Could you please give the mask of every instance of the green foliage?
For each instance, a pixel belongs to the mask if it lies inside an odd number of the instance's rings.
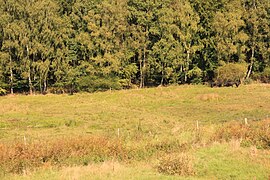
[[[245,77],[247,70],[247,65],[245,64],[241,64],[229,63],[227,64],[226,64],[217,68],[216,74],[217,74],[216,78],[219,80],[221,80],[223,82],[230,81],[234,81],[241,80]]]
[[[243,17],[244,9],[241,5],[241,1],[231,1],[230,3],[226,4],[224,4],[224,9],[219,9],[219,10],[214,17],[213,22],[212,24],[215,30],[216,34],[215,40],[216,44],[216,49],[218,53],[217,55],[218,59],[223,59],[227,62],[233,58],[235,62],[240,61],[245,59],[244,55],[243,54],[245,51],[245,43],[248,39],[249,38],[247,34],[243,31],[245,24]]]
[[[199,83],[213,79],[213,72],[217,70],[218,64],[222,60],[226,63],[244,63],[248,64],[246,79],[253,75],[263,76],[261,81],[268,82],[266,75],[262,74],[269,66],[269,39],[270,35],[269,22],[269,10],[270,6],[267,0],[256,1],[250,0],[241,1],[235,0],[225,0],[221,1],[213,0],[204,1],[200,0],[168,0],[164,1],[122,0],[111,1],[107,0],[97,0],[93,1],[81,0],[60,1],[56,0],[46,0],[24,1],[7,0],[0,2],[0,81],[9,87],[11,93],[27,91],[45,93],[52,87],[58,87],[70,92],[89,88],[91,92],[97,89],[106,89],[114,84],[95,82],[89,83],[88,76],[95,77],[93,81],[106,80],[108,76],[118,77],[125,88],[129,88],[131,84],[135,84],[142,88],[147,85],[164,85],[182,83]],[[95,88],[89,87],[95,84]],[[113,87],[114,90],[120,87]],[[82,87],[78,84],[78,80]]]
[[[263,72],[259,73],[254,73],[252,76],[253,79],[258,80],[264,83],[269,83],[270,81],[270,67],[266,67],[268,68],[265,68]]]
[[[121,84],[118,79],[119,78],[111,77],[104,77],[91,76],[87,77],[81,77],[78,81],[78,86],[79,90],[85,91],[88,92],[100,91],[113,90],[118,90],[122,88]]]
[[[202,82],[203,72],[200,68],[196,67],[194,68],[189,71],[188,71],[187,75],[190,80],[191,78],[191,82],[197,84],[201,83]]]
[[[0,87],[0,96],[6,95],[7,93],[8,92],[4,89]]]
[[[262,78],[262,82],[264,82],[269,83],[270,81],[270,67],[267,67],[267,69],[266,67],[262,73],[261,78]]]

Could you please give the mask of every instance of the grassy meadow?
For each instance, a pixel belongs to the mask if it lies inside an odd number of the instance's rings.
[[[42,95],[26,96],[20,95],[0,97],[0,179],[7,179],[266,179],[270,178],[270,117],[270,85],[255,84],[242,86],[238,88],[212,88],[205,86],[181,86],[100,92],[91,94],[81,93],[73,95]]]

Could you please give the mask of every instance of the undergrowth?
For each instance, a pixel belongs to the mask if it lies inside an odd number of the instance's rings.
[[[191,156],[185,153],[180,153],[182,154],[171,154],[161,158],[159,161],[159,163],[157,166],[158,172],[165,174],[171,175],[190,176],[195,174],[195,171],[193,167],[194,165],[194,158]]]
[[[220,141],[229,141],[234,139],[238,139],[241,140],[241,144],[242,146],[246,146],[255,145],[257,148],[270,149],[270,119],[265,119],[267,120],[257,121],[252,121],[247,124],[246,124],[242,122],[235,122],[237,121],[230,122],[225,125],[224,125],[217,130],[213,137],[213,140]]]
[[[114,140],[110,140],[104,137],[76,137],[72,138],[67,138],[59,139],[48,141],[42,141],[29,143],[19,142],[11,144],[0,144],[0,166],[2,170],[6,173],[16,173],[20,174],[26,171],[34,169],[38,167],[47,166],[58,166],[62,164],[66,159],[74,157],[80,158],[81,157],[89,156],[93,161],[97,160],[102,161],[111,157],[120,157],[123,150],[122,145],[118,141]]]
[[[96,163],[111,160],[116,160],[120,162],[143,161],[155,155],[167,153],[172,153],[178,150],[185,150],[191,145],[187,143],[181,143],[177,141],[163,141],[143,143],[137,142],[139,143],[134,142],[132,145],[128,146],[123,140],[96,136],[79,136],[77,137],[64,137],[56,139],[44,141],[24,142],[21,141],[10,144],[4,143],[0,143],[0,173],[8,173],[23,174],[36,169],[44,167],[56,167],[74,165],[87,165],[91,163]]]

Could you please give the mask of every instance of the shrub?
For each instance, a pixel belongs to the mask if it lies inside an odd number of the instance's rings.
[[[52,87],[48,88],[47,92],[49,93],[58,94],[64,94],[68,92],[68,90],[67,89],[60,86],[54,86],[56,87]]]
[[[101,91],[110,90],[108,89],[118,90],[122,88],[121,84],[118,79],[119,78],[113,77],[100,77],[96,76],[90,77],[90,76],[88,77],[82,77],[78,80],[78,84],[79,90],[85,91],[88,92]]]
[[[265,68],[261,76],[261,81],[265,83],[269,83],[270,81],[270,67],[266,68]]]
[[[195,173],[193,166],[193,157],[190,156],[190,155],[183,153],[179,154],[171,154],[166,156],[160,160],[158,165],[157,166],[158,172],[169,175],[174,175],[187,176],[194,175]]]
[[[103,161],[107,159],[118,158],[122,158],[123,147],[118,141],[110,139],[103,137],[80,137],[65,138],[47,141],[40,141],[36,142],[28,143],[19,142],[11,144],[6,144],[0,143],[0,169],[7,173],[18,173],[20,174],[28,170],[30,170],[50,164],[51,165],[57,165],[59,166],[64,164],[64,162],[69,162],[68,164],[71,164],[75,162],[81,162],[84,164],[89,163],[84,160],[96,162],[97,161]],[[67,159],[76,159],[70,162]]]
[[[203,72],[200,68],[196,67],[195,66],[192,70],[188,71],[187,75],[189,79],[193,79],[191,81],[191,83],[196,84],[200,84],[202,82]]]
[[[260,121],[254,122],[250,122],[247,126],[243,123],[237,122],[231,122],[217,130],[213,137],[214,140],[219,141],[224,141],[222,140],[229,141],[235,139],[240,139],[242,140],[241,145],[247,146],[248,145],[254,145],[258,147],[258,148],[262,148],[269,149],[270,147],[270,121],[269,119],[267,120]]]
[[[253,74],[252,77],[254,80],[258,80],[263,83],[270,83],[270,67],[266,67],[268,68],[265,68],[263,72],[259,72],[258,74],[258,72]]]
[[[220,81],[224,83],[225,82],[231,81],[235,81],[240,80],[244,78],[247,70],[247,65],[245,64],[227,63],[229,64],[226,64],[217,68],[216,73],[216,78]]]

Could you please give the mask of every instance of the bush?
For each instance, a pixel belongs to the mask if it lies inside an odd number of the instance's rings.
[[[8,92],[4,89],[0,87],[0,96],[6,95],[7,93]]]
[[[121,89],[122,87],[118,79],[119,78],[111,77],[104,77],[92,76],[88,76],[86,77],[81,77],[78,81],[78,86],[79,90],[89,92],[101,91],[105,91],[110,89],[117,90]]]
[[[182,153],[180,154],[174,154],[168,155],[161,159],[158,165],[157,166],[158,172],[169,175],[174,175],[187,176],[194,175],[195,173],[193,166],[193,159],[190,155]]]
[[[253,84],[254,83],[253,79],[249,78],[250,79],[244,79],[242,83],[245,85]]]
[[[242,141],[242,145],[254,145],[258,147],[259,148],[270,149],[270,121],[269,119],[267,120],[250,122],[247,126],[243,123],[237,122],[231,122],[217,130],[213,137],[213,140],[220,141],[224,141],[222,140],[229,141],[235,139],[241,139]]]
[[[263,72],[258,73],[254,73],[252,76],[253,79],[258,80],[263,83],[270,83],[270,67],[266,67],[268,68],[265,68]]]
[[[216,72],[216,76],[217,80],[218,80],[224,83],[225,82],[231,81],[235,82],[235,81],[243,79],[245,77],[247,69],[247,65],[245,64],[228,63],[228,64],[223,65],[217,68]]]
[[[195,67],[187,73],[188,78],[191,79],[191,83],[194,84],[200,84],[202,82],[203,72],[200,68],[196,67]]]
[[[270,67],[266,68],[265,68],[263,72],[261,77],[261,81],[265,83],[270,83]]]

